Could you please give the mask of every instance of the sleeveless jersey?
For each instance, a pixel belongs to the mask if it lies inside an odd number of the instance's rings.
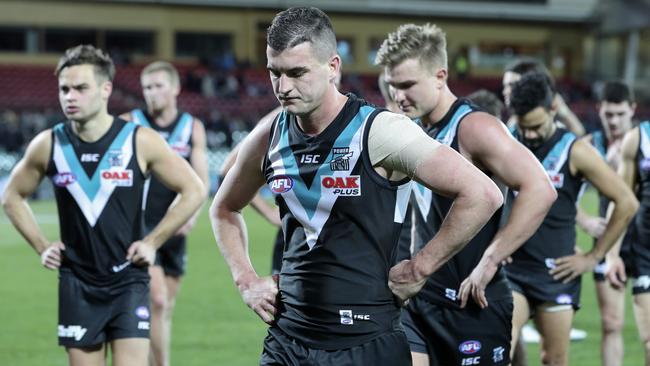
[[[460,304],[457,298],[460,285],[470,274],[479,262],[483,254],[492,241],[500,226],[502,209],[500,208],[490,219],[480,231],[464,248],[430,276],[423,289],[418,295],[430,302],[453,308],[459,309]],[[453,199],[436,194],[419,184],[412,182],[415,201],[413,208],[415,210],[414,253],[422,249],[436,234],[453,203]],[[458,129],[464,117],[479,109],[463,98],[456,100],[442,120],[427,130],[427,134],[439,142],[459,151]],[[489,300],[497,300],[511,297],[511,292],[503,272],[500,268],[486,288],[486,295]]]
[[[365,343],[399,326],[399,309],[387,284],[389,270],[395,260],[401,225],[404,219],[409,195],[408,180],[391,182],[380,176],[372,166],[368,153],[368,132],[376,115],[383,111],[348,93],[348,100],[342,110],[329,126],[317,136],[308,136],[301,131],[295,116],[282,111],[272,125],[269,148],[264,164],[263,171],[270,190],[274,193],[281,214],[285,245],[279,283],[281,305],[276,325],[290,336],[313,348],[324,349],[344,349]]]
[[[525,244],[512,254],[513,262],[508,265],[508,274],[513,276],[520,275],[530,279],[538,276],[554,281],[548,273],[548,269],[555,268],[554,259],[561,257],[574,254],[576,237],[575,226],[576,204],[584,182],[582,177],[572,175],[570,171],[570,151],[577,138],[574,134],[558,126],[555,133],[539,147],[531,150],[541,162],[557,192],[558,196],[538,229]],[[521,141],[520,135],[514,134]]]
[[[167,127],[160,127],[155,123],[151,123],[148,115],[140,109],[136,109],[131,112],[132,120],[136,124],[152,128],[162,136],[176,153],[189,162],[191,157],[192,143],[193,116],[188,113],[180,113],[175,121]],[[167,210],[176,197],[178,193],[169,189],[152,175],[148,180],[145,186],[144,200],[143,205],[145,212],[145,223],[148,230],[152,229],[161,221]]]
[[[601,130],[596,130],[591,135],[591,143],[601,155],[604,160],[607,160],[607,157],[609,142],[605,133]],[[633,219],[628,226],[622,243],[621,252],[627,252],[630,248],[631,242],[635,240],[635,220]],[[599,203],[598,212],[599,216],[605,218],[607,215],[607,211],[611,200],[599,193],[598,197],[599,199]],[[606,268],[608,267],[603,267],[605,262],[601,261],[598,268]],[[598,240],[595,237],[593,240],[594,246]]]
[[[82,141],[73,131],[70,122],[58,123],[53,129],[53,140],[51,156],[46,175],[52,180],[59,213],[60,237],[66,248],[63,254],[62,269],[71,269],[80,279],[93,285],[102,286],[116,283],[124,278],[148,278],[147,268],[133,266],[125,259],[128,246],[143,237],[143,220],[141,206],[144,177],[137,163],[135,137],[137,126],[116,118],[107,133],[97,141],[90,143]]]
[[[650,121],[645,121],[639,124],[639,146],[636,159],[638,174],[638,197],[640,205],[636,218],[636,225],[637,233],[640,244],[646,248],[650,247]]]

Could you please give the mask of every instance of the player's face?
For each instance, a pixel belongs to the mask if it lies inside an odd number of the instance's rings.
[[[522,138],[523,144],[532,149],[537,148],[547,140],[549,139],[555,130],[553,120],[553,116],[552,112],[547,110],[540,105],[523,116],[516,116],[518,133],[524,138]]]
[[[161,111],[170,106],[172,106],[175,99],[179,93],[179,87],[173,83],[169,74],[163,70],[159,70],[142,75],[141,80],[143,95],[149,111],[152,112],[156,112]]]
[[[106,110],[109,96],[111,92],[112,86],[111,82],[105,80],[101,77],[97,77],[94,66],[87,64],[66,67],[61,71],[58,78],[59,90],[59,99],[62,110],[66,117],[72,121],[84,123],[92,119],[99,114],[102,110]]]
[[[446,70],[442,69],[433,70],[420,62],[417,58],[409,58],[392,67],[387,67],[385,70],[386,81],[389,85],[389,91],[392,95],[396,104],[403,113],[411,118],[419,118],[429,114],[435,109],[439,102],[440,90],[444,85],[446,77]]]
[[[339,69],[334,64],[338,59],[338,55],[329,60],[322,60],[316,55],[310,42],[304,42],[296,46],[279,52],[267,46],[267,66],[275,95],[284,109],[293,114],[300,115],[306,115],[319,108],[328,89],[335,80]]]
[[[514,84],[521,79],[521,75],[517,73],[510,71],[506,71],[503,76],[502,82],[503,90],[502,92],[504,99],[505,104],[508,108],[510,104],[510,97],[512,90]]]
[[[632,119],[634,115],[635,108],[635,104],[631,104],[627,101],[619,103],[615,103],[604,101],[600,104],[599,110],[599,114],[603,128],[607,136],[610,140],[614,140],[622,138],[628,130],[632,129]]]

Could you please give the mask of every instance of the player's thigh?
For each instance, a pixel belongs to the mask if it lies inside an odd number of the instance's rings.
[[[523,294],[517,291],[513,291],[513,300],[514,308],[513,312],[512,329],[512,336],[511,351],[515,351],[513,350],[516,349],[516,344],[520,334],[521,329],[526,322],[527,322],[531,315],[529,302]]]
[[[149,362],[149,347],[150,343],[149,339],[143,338],[122,338],[111,341],[111,345],[113,362],[113,366],[147,366]]]
[[[162,267],[158,265],[149,267],[150,282],[151,296],[152,310],[155,311],[166,306],[167,298],[167,288],[165,276]]]
[[[165,276],[165,280],[167,297],[168,302],[172,307],[174,303],[180,289],[182,278],[181,276]]]
[[[68,356],[69,366],[104,366],[106,357],[106,349],[104,343],[96,346],[90,347],[79,348],[73,347],[67,347],[66,349]]]
[[[619,289],[613,288],[608,281],[596,281],[595,284],[599,308],[600,310],[603,327],[606,331],[611,331],[620,330],[623,326],[625,310],[625,288]]]
[[[634,304],[633,308],[639,334],[643,342],[650,342],[650,292],[647,292],[634,295]]]
[[[568,349],[570,342],[570,332],[575,310],[569,305],[546,304],[538,306],[534,319],[535,324],[543,339],[542,347],[549,357],[558,357],[558,355],[564,355],[568,354]]]
[[[430,366],[428,354],[424,353],[416,352],[411,352],[412,361],[412,365],[415,366]]]

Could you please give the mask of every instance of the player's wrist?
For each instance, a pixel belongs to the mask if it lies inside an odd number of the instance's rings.
[[[235,284],[239,290],[240,292],[245,290],[249,288],[251,283],[258,279],[259,278],[255,272],[253,271],[246,271],[239,274],[235,275],[234,276],[234,280]]]

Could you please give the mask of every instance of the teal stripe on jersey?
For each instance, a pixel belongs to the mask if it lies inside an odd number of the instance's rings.
[[[452,117],[452,120],[437,134],[436,139],[438,141],[445,144],[450,145],[451,143],[450,137],[452,138],[454,137],[449,135],[453,132],[455,134],[456,129],[460,119],[468,113],[472,111],[470,107],[466,105],[461,105],[456,111]]]
[[[145,115],[143,111],[139,109],[136,109],[132,111],[133,122],[140,125],[151,128],[151,125]]]
[[[329,163],[333,155],[331,151],[318,169],[310,188],[305,184],[300,176],[298,166],[294,156],[290,149],[279,148],[282,158],[286,174],[294,178],[299,184],[295,184],[294,189],[297,197],[308,216],[310,221],[313,217],[321,197],[321,176],[331,174]],[[376,109],[369,106],[363,106],[338,137],[332,147],[350,147],[351,140],[358,130],[362,127],[365,120]],[[286,118],[280,118],[281,127],[281,134],[279,143],[280,147],[289,145],[288,131],[289,131]]]
[[[567,159],[567,155],[566,152],[570,144],[575,140],[576,136],[572,133],[565,133],[559,141],[555,145],[547,155],[542,162],[542,164],[547,172],[559,171]]]
[[[603,158],[606,157],[606,150],[605,146],[603,133],[600,131],[595,131],[592,135],[592,144],[600,153]]]
[[[54,127],[54,131],[58,139],[65,158],[72,172],[75,173],[76,179],[90,201],[93,201],[100,188],[101,179],[100,176],[100,171],[110,169],[109,156],[108,152],[115,150],[121,151],[125,141],[131,132],[136,128],[136,124],[130,123],[125,124],[120,132],[104,154],[95,170],[92,178],[88,178],[64,130],[64,124],[60,123]]]
[[[168,144],[173,145],[177,143],[186,143],[186,141],[180,141],[183,132],[189,123],[192,123],[193,119],[192,116],[187,113],[183,113],[179,121],[174,129],[172,133],[167,140]]]

